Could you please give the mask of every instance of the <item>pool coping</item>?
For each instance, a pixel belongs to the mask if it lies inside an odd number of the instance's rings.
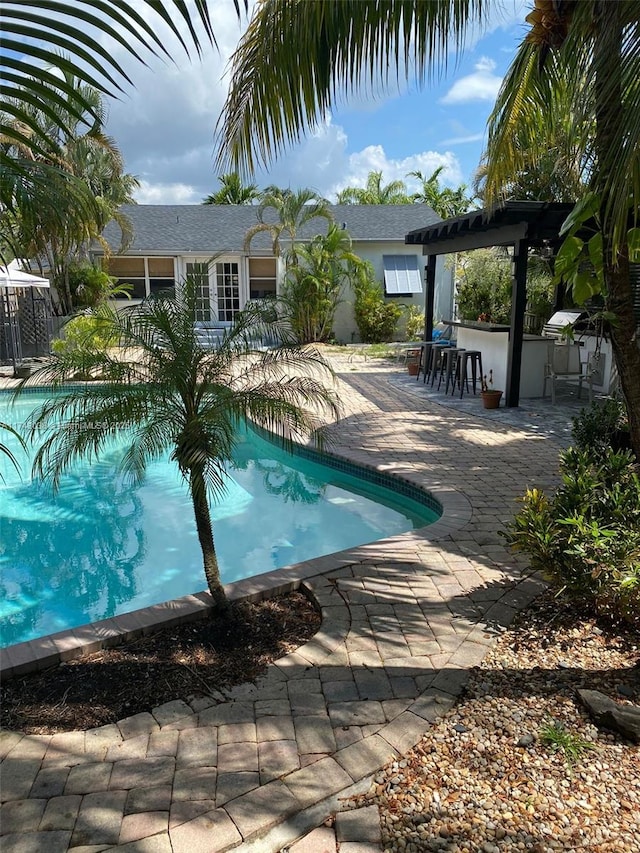
[[[400,534],[263,573],[224,585],[228,600],[254,602],[306,587],[304,581],[366,559],[384,559],[394,552],[393,543],[415,539],[433,541],[449,536],[471,520],[472,508],[470,501],[458,490],[444,486],[426,486],[410,473],[397,474],[386,466],[384,470],[362,462],[353,464],[345,457],[335,453],[323,453],[325,457],[404,483],[428,496],[442,508],[442,516],[431,524]],[[211,608],[209,591],[202,591],[38,638],[0,648],[0,680],[47,669],[74,658],[118,645],[160,629],[198,620],[205,617]]]

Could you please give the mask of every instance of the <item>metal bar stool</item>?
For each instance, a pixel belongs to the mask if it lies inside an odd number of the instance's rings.
[[[422,354],[417,379],[419,379],[420,371],[423,373],[423,384],[426,382],[431,370],[431,362],[433,349],[437,347],[447,347],[449,343],[438,341],[425,341],[421,346]]]
[[[471,367],[473,394],[476,395],[476,385],[478,377],[482,378],[483,374],[482,369],[482,359],[481,352],[477,350],[463,350],[458,365],[458,378],[460,389],[460,398],[462,398],[464,389],[466,384],[467,393],[469,392],[468,371],[469,361]],[[455,390],[455,383],[451,393],[453,394]]]
[[[431,379],[431,387],[433,387],[436,377],[442,369],[444,354],[451,348],[447,345],[440,345],[431,347],[429,367],[428,373]]]
[[[445,379],[445,395],[448,391],[450,382],[452,382],[455,389],[455,377],[459,354],[463,352],[463,348],[451,347],[443,352],[442,364],[438,384],[439,391],[443,378]]]

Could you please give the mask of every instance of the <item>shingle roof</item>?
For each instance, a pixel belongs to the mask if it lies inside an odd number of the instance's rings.
[[[257,206],[243,205],[124,205],[120,211],[130,219],[134,233],[133,241],[127,250],[127,254],[196,252],[204,254],[242,251],[246,231],[257,222]],[[430,226],[442,220],[427,205],[413,204],[409,205],[334,205],[330,208],[337,224],[345,223],[353,241],[381,241],[390,240],[402,242],[409,231]],[[115,252],[120,244],[120,230],[113,220],[102,234]],[[305,226],[298,235],[301,239],[310,238],[325,229],[324,220],[318,218]],[[252,252],[268,252],[272,246],[269,234],[259,234],[251,243]]]

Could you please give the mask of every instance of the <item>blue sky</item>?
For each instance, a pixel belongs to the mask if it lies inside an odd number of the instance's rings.
[[[524,19],[532,4],[523,0],[507,0],[495,5],[486,34],[474,34],[461,57],[451,56],[447,73],[418,91],[415,84],[373,99],[361,95],[348,103],[342,103],[318,128],[267,170],[260,170],[255,179],[260,187],[273,182],[281,186],[312,187],[334,201],[336,192],[345,186],[363,186],[369,170],[382,171],[384,182],[402,178],[415,169],[429,175],[439,165],[445,166],[441,177],[447,185],[470,184],[484,147],[486,123],[501,81],[526,30]],[[226,64],[247,22],[238,22],[232,3],[216,0],[213,19],[220,51],[208,51],[201,62],[188,62],[176,51],[176,65],[151,61],[147,69],[120,56],[135,84],[121,100],[112,102],[107,129],[123,151],[127,170],[140,178],[142,185],[137,197],[143,203],[196,203],[218,186],[213,166],[213,131],[227,92],[228,80],[224,75]]]

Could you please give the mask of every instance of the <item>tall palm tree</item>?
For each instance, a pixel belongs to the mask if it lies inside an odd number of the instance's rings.
[[[34,208],[28,199],[23,212],[21,199],[12,198],[13,215],[3,219],[2,231],[6,241],[17,248],[21,257],[46,257],[64,314],[72,310],[68,278],[69,266],[77,252],[92,239],[98,238],[106,225],[113,217],[121,226],[123,247],[131,234],[130,222],[118,212],[121,205],[133,201],[131,193],[139,185],[134,176],[123,174],[123,159],[113,140],[105,135],[102,128],[106,113],[102,97],[96,89],[83,83],[61,69],[59,77],[91,107],[85,112],[77,114],[74,99],[58,99],[48,85],[43,85],[40,104],[27,107],[30,118],[30,127],[19,128],[24,138],[18,142],[5,139],[5,151],[11,156],[24,159],[45,168],[51,187],[57,194],[53,215],[49,205]],[[69,183],[85,187],[84,191],[91,203],[75,209],[75,199],[64,192]],[[58,214],[61,208],[69,208],[71,215],[60,222]],[[49,140],[46,145],[31,128],[40,127],[42,138]],[[11,120],[8,127],[14,128],[17,120]]]
[[[287,255],[288,262],[295,263],[296,251],[295,245],[298,232],[304,225],[319,217],[330,223],[333,219],[328,202],[312,190],[305,188],[299,190],[283,189],[273,186],[266,188],[262,196],[262,201],[257,211],[258,223],[246,232],[244,244],[247,250],[256,235],[267,232],[272,237],[273,252],[276,257],[280,255],[283,240],[288,242]]]
[[[239,437],[239,426],[246,417],[279,435],[285,445],[298,436],[311,434],[322,440],[322,415],[338,416],[335,394],[322,382],[332,375],[329,367],[316,351],[288,343],[281,327],[251,310],[240,316],[215,351],[202,348],[193,325],[198,296],[197,283],[188,279],[175,296],[161,296],[118,311],[105,304],[95,312],[107,336],[118,341],[118,349],[105,351],[87,350],[83,368],[87,372],[97,371],[104,380],[98,384],[67,390],[63,387],[78,369],[78,355],[57,354],[51,364],[34,374],[35,381],[50,383],[61,392],[50,397],[33,416],[31,437],[46,436],[35,457],[34,473],[50,480],[56,489],[64,472],[80,457],[96,459],[108,448],[110,440],[126,431],[130,443],[120,462],[122,471],[137,481],[143,477],[146,464],[168,450],[189,487],[203,559],[204,571],[215,609],[224,614],[229,607],[220,578],[210,512],[210,498],[224,491],[224,470]],[[255,334],[267,328],[286,342],[281,347],[265,352],[254,348]]]
[[[438,215],[445,219],[462,214],[468,211],[472,203],[472,199],[466,196],[466,185],[460,185],[455,190],[449,187],[440,187],[439,177],[445,167],[441,166],[434,170],[432,174],[427,177],[420,170],[410,171],[409,176],[417,178],[422,185],[420,191],[413,195],[411,199],[415,202],[429,205]]]
[[[348,187],[340,191],[337,195],[337,204],[410,204],[412,200],[403,181],[397,180],[384,185],[382,181],[382,171],[371,171],[368,175],[365,188],[353,187]]]
[[[204,199],[202,203],[208,205],[220,204],[239,205],[249,205],[262,196],[256,183],[252,183],[245,185],[237,172],[232,172],[221,175],[218,179],[221,186],[215,193],[211,193]]]
[[[618,317],[611,338],[629,416],[633,447],[640,456],[640,353],[637,343],[629,265],[629,227],[638,225],[640,205],[640,42],[637,35],[640,16],[640,0],[534,0],[534,10],[527,20],[531,27],[504,81],[490,126],[486,199],[489,204],[499,198],[499,190],[517,170],[523,159],[516,149],[515,127],[532,120],[532,110],[549,109],[552,90],[564,80],[574,114],[595,121],[595,133],[585,139],[582,160],[588,187],[599,198],[606,305]],[[266,0],[257,6],[253,18],[232,59],[231,86],[220,123],[221,159],[236,168],[253,168],[257,161],[266,161],[319,122],[339,96],[390,82],[389,66],[414,70],[420,83],[438,66],[443,67],[453,45],[459,48],[472,28],[482,25],[490,4],[481,0],[439,0],[420,2],[361,0],[317,0],[312,5],[300,0]],[[539,136],[544,140],[544,128],[537,124]]]

